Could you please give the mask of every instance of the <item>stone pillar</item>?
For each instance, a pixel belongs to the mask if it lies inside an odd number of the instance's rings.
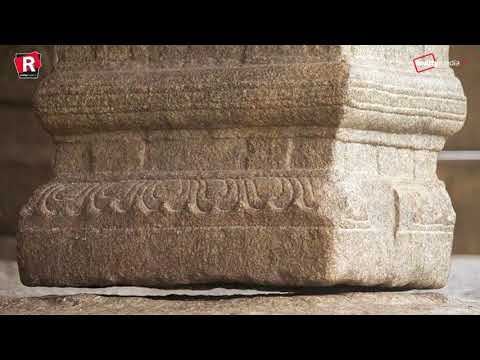
[[[432,288],[443,286],[447,280],[455,216],[448,194],[436,174],[436,158],[447,137],[461,129],[465,116],[465,101],[461,85],[444,62],[432,70],[416,74],[411,59],[432,50],[439,59],[448,59],[448,46],[59,46],[57,70],[42,82],[36,98],[37,111],[56,144],[55,180],[37,190],[22,211],[19,232],[19,262],[22,280],[26,285],[77,286],[129,285],[159,287],[205,284],[232,284],[278,286],[316,286],[347,285]]]

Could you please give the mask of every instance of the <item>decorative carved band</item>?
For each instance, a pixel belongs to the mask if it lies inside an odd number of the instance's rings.
[[[279,225],[284,221],[299,221],[304,224],[352,229],[368,229],[383,228],[391,219],[394,232],[452,232],[455,219],[455,215],[444,186],[440,183],[423,185],[402,183],[379,186],[375,183],[331,182],[324,178],[310,177],[258,177],[254,178],[138,180],[113,182],[50,183],[38,190],[22,211],[22,218],[36,217],[41,223],[59,220],[64,227],[63,219],[69,222],[77,218],[100,227],[122,226],[124,216],[135,219],[139,217],[152,218],[147,222],[157,226],[184,226],[171,220],[176,217],[204,219],[195,226],[207,225],[211,226],[258,225],[243,218],[248,213],[263,224]],[[396,210],[391,214],[377,212],[375,203],[385,197],[386,192],[393,192],[391,203],[385,206]],[[433,185],[435,192],[430,191]]]
[[[327,183],[318,178],[290,178],[286,177],[272,178],[265,177],[252,179],[186,179],[114,182],[104,183],[51,183],[38,190],[31,201],[22,211],[22,217],[37,215],[44,217],[77,217],[83,215],[98,216],[105,212],[120,214],[131,212],[148,216],[154,213],[174,213],[187,212],[193,215],[205,215],[244,211],[248,212],[271,211],[284,211],[291,208],[315,215],[321,216],[325,208],[342,214],[346,219],[356,222],[367,222],[368,218],[365,205],[359,193],[361,189],[347,186],[340,187],[333,183]]]

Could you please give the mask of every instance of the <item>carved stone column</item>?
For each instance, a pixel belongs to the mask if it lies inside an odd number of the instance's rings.
[[[79,286],[133,285],[159,287],[201,284],[232,284],[282,286],[327,286],[340,284],[370,286],[434,288],[443,286],[447,280],[455,216],[448,194],[436,174],[436,158],[447,137],[461,128],[465,117],[465,100],[460,84],[446,64],[422,73],[416,73],[411,59],[431,50],[442,60],[448,59],[448,46],[59,46],[57,70],[42,83],[35,102],[44,125],[56,141],[55,180],[37,190],[22,211],[19,232],[19,262],[22,280],[26,285]]]

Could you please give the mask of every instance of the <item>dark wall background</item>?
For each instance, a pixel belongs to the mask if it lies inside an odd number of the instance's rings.
[[[440,161],[438,168],[438,175],[445,182],[453,203],[457,216],[455,230],[454,253],[463,254],[480,254],[480,223],[479,219],[480,209],[480,161]],[[453,45],[450,49],[450,58],[459,60],[462,64],[454,69],[456,76],[461,80],[468,103],[467,107],[468,115],[464,128],[454,136],[449,139],[446,145],[445,150],[480,150],[480,45]]]
[[[42,129],[32,110],[32,97],[39,80],[19,80],[13,65],[14,53],[37,50],[41,52],[43,67],[40,72],[40,79],[44,77],[52,70],[54,62],[52,46],[12,46],[0,45],[0,234],[15,234],[18,213],[35,188],[44,183],[52,176],[52,163],[54,155],[54,147],[49,135]],[[441,161],[439,165],[438,174],[445,181],[457,213],[457,222],[455,232],[454,253],[480,254],[480,222],[477,218],[480,213],[480,161]],[[448,141],[445,149],[454,150],[480,150],[480,126],[478,122],[480,114],[480,45],[471,46],[453,45],[450,51],[450,58],[460,60],[460,66],[453,68],[456,74],[462,82],[468,101],[468,116],[466,125],[462,131]]]
[[[19,80],[13,64],[13,59],[16,52],[21,52],[37,50],[42,54],[42,62],[43,66],[40,70],[40,79],[46,76],[52,69],[52,56],[51,46],[10,46],[0,45],[0,233],[14,234],[16,230],[17,217],[21,207],[28,199],[34,189],[43,183],[47,182],[52,173],[52,161],[54,153],[53,144],[49,136],[41,127],[32,110],[32,96],[40,80]]]

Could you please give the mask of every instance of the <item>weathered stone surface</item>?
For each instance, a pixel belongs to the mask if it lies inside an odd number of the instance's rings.
[[[480,302],[469,302],[432,293],[424,294],[413,294],[387,293],[352,293],[328,295],[292,296],[265,296],[246,298],[192,300],[184,299],[159,299],[131,297],[107,297],[95,295],[83,295],[55,297],[12,299],[8,298],[0,298],[0,314],[82,315],[95,314],[100,315],[104,314],[141,315],[151,314],[166,315],[454,315],[480,315]]]
[[[76,288],[72,287],[32,287],[24,286],[20,281],[17,264],[15,260],[16,252],[15,239],[10,237],[0,237],[0,297],[26,297],[59,296],[86,294],[121,296],[147,296],[151,297],[180,296],[207,296],[211,297],[222,296],[289,295],[299,294],[299,289],[274,288],[269,289],[263,288],[243,288],[239,289],[234,287],[224,288],[207,287],[185,288],[165,289],[137,287]],[[453,296],[467,300],[480,301],[480,256],[452,256],[451,270],[447,286],[438,290],[421,290],[421,292],[433,292],[442,294],[448,297]],[[327,288],[323,289],[316,289],[317,292],[324,293],[332,292],[332,289]],[[404,294],[419,290],[402,291]]]
[[[465,116],[465,101],[460,84],[448,67],[441,66],[428,73],[416,74],[410,60],[426,51],[434,51],[439,58],[448,57],[448,46],[407,46],[234,46],[108,47],[90,46],[85,48],[59,47],[57,70],[43,82],[37,95],[36,105],[44,125],[57,142],[56,179],[37,190],[22,212],[19,235],[19,262],[22,281],[30,286],[96,286],[135,285],[157,287],[202,284],[233,284],[300,287],[342,285],[433,288],[443,287],[447,281],[455,215],[443,183],[436,177],[436,156],[448,136],[461,129]]]
[[[5,261],[0,258],[0,314],[230,314],[234,313],[239,314],[480,314],[480,256],[454,256],[452,260],[452,269],[447,287],[440,290],[417,290],[394,292],[354,293],[338,289],[305,289],[301,291],[290,289],[237,289],[233,288],[161,289],[133,287],[80,288],[28,287],[22,285],[18,276],[17,266],[13,258],[15,242],[13,238],[0,239],[0,245],[9,243],[8,247],[0,248],[0,255],[8,255]]]

